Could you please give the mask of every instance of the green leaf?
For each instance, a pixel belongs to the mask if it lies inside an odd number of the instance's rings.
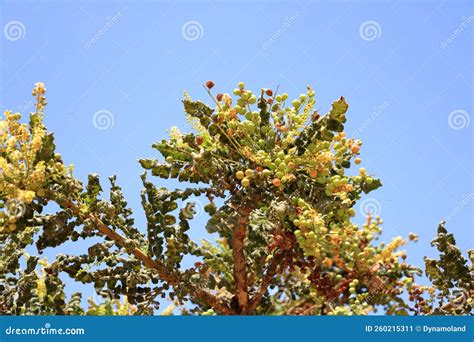
[[[361,185],[362,190],[367,194],[372,191],[382,186],[380,179],[373,179],[373,180],[370,184],[365,182]]]
[[[55,147],[54,141],[54,137],[53,133],[48,133],[44,136],[43,140],[43,144],[39,152],[37,153],[35,163],[37,163],[40,161],[48,161],[52,159],[54,159],[54,154],[56,146]]]
[[[338,132],[342,132],[344,129],[344,127],[340,121],[333,119],[329,119],[327,122],[327,128],[332,131]]]

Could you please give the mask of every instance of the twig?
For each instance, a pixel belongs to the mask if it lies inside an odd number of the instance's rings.
[[[285,254],[284,253],[280,253],[272,259],[262,280],[259,288],[257,292],[251,300],[249,306],[248,311],[251,312],[257,307],[271,282],[277,271],[278,267],[283,259]]]
[[[130,252],[127,248],[127,252],[131,253],[139,260],[143,262],[145,266],[157,272],[160,278],[173,286],[179,286],[184,287],[195,297],[204,301],[217,311],[226,314],[231,315],[236,313],[227,304],[212,294],[205,290],[187,285],[185,285],[181,282],[180,275],[175,272],[170,271],[161,263],[152,259],[148,255],[135,246]],[[119,234],[105,225],[101,220],[91,213],[87,213],[84,217],[92,220],[94,222],[101,233],[114,241],[121,247],[126,248],[127,243],[123,237]],[[69,200],[55,199],[54,200],[60,207],[70,209],[76,216],[81,216],[80,208]]]
[[[215,104],[217,105],[220,110],[222,110],[222,108],[219,102],[212,94],[209,88],[204,84],[202,85],[212,99]]]

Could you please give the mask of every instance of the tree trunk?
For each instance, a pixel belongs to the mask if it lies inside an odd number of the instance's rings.
[[[238,303],[240,314],[248,314],[249,297],[248,293],[247,274],[247,269],[244,247],[245,249],[245,238],[246,240],[249,221],[249,215],[252,209],[240,207],[238,211],[239,215],[237,224],[234,228],[232,240],[232,247],[234,262],[234,278],[236,290],[235,295]]]

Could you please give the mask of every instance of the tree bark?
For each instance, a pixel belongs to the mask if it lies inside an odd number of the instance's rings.
[[[248,293],[247,270],[247,265],[244,248],[245,248],[245,238],[246,240],[249,221],[249,215],[252,209],[241,207],[238,211],[239,215],[237,225],[234,227],[232,241],[232,250],[234,262],[235,295],[238,303],[240,314],[244,315],[248,314],[249,297]]]
[[[277,274],[278,268],[284,258],[284,253],[280,253],[271,260],[266,272],[261,281],[260,286],[256,293],[253,297],[250,302],[248,311],[250,313],[256,309],[261,300],[263,296],[266,292],[274,276]]]

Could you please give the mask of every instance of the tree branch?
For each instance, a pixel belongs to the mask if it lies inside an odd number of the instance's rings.
[[[178,273],[169,270],[161,263],[154,260],[140,249],[135,246],[130,252],[126,246],[127,244],[125,238],[105,225],[101,220],[89,212],[85,217],[95,222],[100,233],[115,241],[119,245],[135,256],[138,260],[142,261],[145,266],[157,272],[160,278],[172,286],[183,287],[196,297],[204,301],[208,304],[215,310],[223,314],[231,315],[236,313],[226,303],[212,294],[205,290],[191,286],[182,282]],[[57,199],[53,199],[60,207],[70,209],[76,216],[80,217],[82,216],[78,206],[69,200]]]
[[[251,300],[249,305],[248,312],[254,311],[260,302],[263,296],[266,292],[273,278],[277,272],[279,266],[285,255],[285,253],[280,253],[272,259],[262,280],[260,286],[258,290]]]

